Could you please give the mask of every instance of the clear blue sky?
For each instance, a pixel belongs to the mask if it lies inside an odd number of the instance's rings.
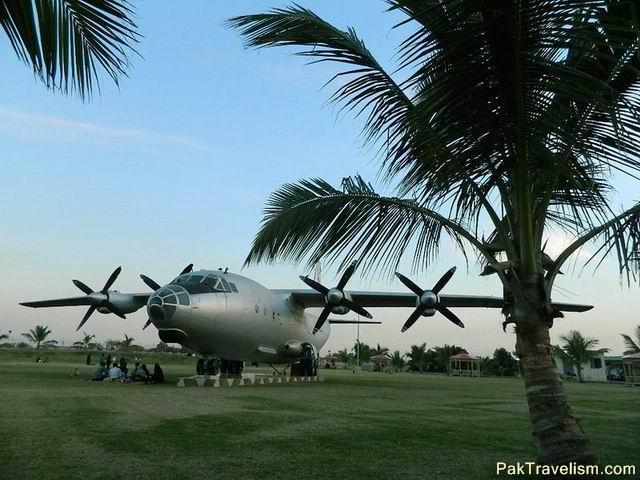
[[[4,67],[0,101],[0,331],[20,333],[40,323],[49,324],[58,340],[76,341],[75,327],[84,313],[84,308],[33,310],[17,306],[20,301],[81,294],[70,282],[75,277],[98,289],[118,264],[124,269],[115,287],[122,291],[147,291],[137,275],[145,273],[161,283],[170,279],[191,261],[200,269],[227,266],[238,272],[260,221],[264,199],[284,182],[317,175],[337,183],[344,175],[359,173],[374,181],[377,169],[370,150],[361,149],[359,121],[348,117],[338,120],[332,108],[323,106],[330,90],[320,90],[332,70],[327,66],[305,66],[303,60],[282,49],[256,52],[245,50],[237,33],[223,27],[224,19],[288,4],[276,1],[228,2],[155,0],[134,3],[143,38],[129,78],[122,79],[120,90],[104,79],[101,93],[88,103],[47,91],[15,56],[4,36],[0,34],[0,61]],[[578,295],[557,299],[597,304],[594,312],[557,321],[553,339],[575,327],[618,353],[623,348],[618,332],[630,332],[639,321],[637,288],[621,289],[614,268],[609,264],[596,275],[568,276],[559,284]],[[488,354],[500,345],[513,349],[514,335],[502,333],[498,312],[460,311],[469,328],[461,331],[439,316],[425,320],[402,336],[398,329],[410,311],[374,312],[386,325],[363,329],[363,340],[405,350],[413,343],[457,343],[476,353]],[[383,13],[385,2],[368,0],[334,1],[302,2],[340,27],[354,26],[383,64],[393,65],[393,48],[403,33],[391,29],[397,17]],[[140,332],[147,313],[143,310],[124,319],[96,314],[84,328],[102,340],[130,335],[148,346],[158,341],[153,328]],[[296,276],[305,270],[294,266],[258,266],[242,272],[269,287],[302,287]],[[501,294],[497,280],[476,277],[480,267],[471,264],[468,274],[463,267],[450,285],[450,293]],[[462,259],[445,244],[439,263],[419,277],[419,282],[429,286],[452,263],[464,267]],[[335,350],[353,343],[354,328],[335,328],[327,348]],[[350,286],[356,289],[404,289],[396,283],[356,278]],[[630,201],[634,191],[631,181],[620,182],[621,203]],[[323,274],[327,283],[335,281],[334,269]]]

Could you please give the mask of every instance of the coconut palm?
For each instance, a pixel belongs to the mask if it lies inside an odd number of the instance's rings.
[[[124,334],[125,339],[119,342],[118,341],[118,346],[121,350],[126,351],[132,349],[135,338],[131,337],[130,337],[126,334]]]
[[[628,349],[623,353],[626,355],[632,354],[640,352],[640,324],[636,326],[635,335],[636,339],[634,340],[630,335],[622,334],[620,335],[623,337],[625,346]]]
[[[454,345],[450,345],[446,344],[443,346],[437,346],[433,348],[435,354],[436,362],[440,368],[448,372],[449,366],[450,358],[455,355],[462,352],[466,352],[466,350],[461,347]]]
[[[475,254],[483,263],[485,273],[495,274],[504,287],[506,322],[515,324],[516,348],[522,367],[533,434],[540,461],[548,463],[595,462],[589,443],[575,418],[554,367],[549,332],[555,318],[563,315],[551,306],[553,286],[562,266],[584,245],[596,241],[600,260],[615,249],[621,272],[629,276],[640,268],[640,202],[618,213],[611,198],[611,172],[636,174],[640,169],[640,123],[638,10],[633,1],[501,0],[388,0],[389,9],[403,17],[396,28],[406,37],[399,43],[396,68],[385,70],[353,28],[337,28],[301,5],[230,19],[229,24],[239,30],[250,47],[297,46],[305,59],[341,66],[333,80],[335,103],[364,119],[364,139],[378,149],[385,185],[396,187],[392,195],[382,196],[361,177],[347,178],[338,189],[320,178],[283,186],[269,198],[263,221],[246,263],[281,260],[339,261],[341,268],[357,257],[364,273],[392,272],[406,254],[417,270],[427,268],[445,233],[466,255]],[[554,260],[542,250],[551,227],[574,239]]]
[[[74,341],[74,345],[79,346],[81,346],[86,349],[90,348],[95,347],[96,343],[91,341],[95,338],[95,335],[91,334],[87,334],[87,333],[83,331],[83,336],[82,340],[75,342]]]
[[[400,353],[397,349],[396,351],[394,351],[391,357],[391,363],[395,370],[399,371],[406,365],[406,361],[404,359],[405,355]]]
[[[389,348],[384,346],[381,346],[378,342],[375,348],[374,347],[373,354],[376,355],[385,354],[389,352]]]
[[[369,360],[375,353],[374,349],[367,344],[360,342],[356,341],[352,349],[354,356],[359,357],[359,362],[368,362]]]
[[[37,325],[35,328],[30,330],[22,335],[31,342],[36,344],[36,349],[38,349],[43,342],[47,344],[46,339],[52,332],[48,326],[42,325]],[[49,345],[52,342],[58,343],[54,340],[49,341]]]
[[[132,11],[128,0],[50,0],[28,1],[0,0],[0,23],[18,57],[33,69],[34,74],[49,88],[66,92],[75,91],[83,98],[89,96],[94,88],[99,86],[98,70],[102,69],[117,84],[129,66],[128,54],[136,52],[133,48],[138,40],[137,28],[132,19]]]
[[[335,356],[338,361],[344,363],[345,365],[350,363],[353,359],[353,354],[349,353],[347,349],[346,348],[337,352]]]
[[[409,359],[408,362],[411,370],[422,372],[426,366],[426,359],[425,359],[427,351],[426,348],[426,343],[419,345],[413,345],[410,347],[410,351],[404,355]]]
[[[565,358],[567,358],[576,369],[579,382],[584,383],[582,368],[583,363],[587,362],[596,355],[597,351],[593,349],[600,343],[596,338],[583,337],[581,333],[573,329],[569,334],[561,336],[560,338],[563,343],[561,348]]]

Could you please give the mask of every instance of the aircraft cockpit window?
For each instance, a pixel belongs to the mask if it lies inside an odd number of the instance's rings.
[[[220,278],[213,276],[208,276],[204,279],[203,283],[208,286],[217,291],[225,291],[223,287],[220,282]]]
[[[234,293],[238,293],[238,290],[236,286],[233,282],[229,282],[230,287],[232,292]]]
[[[201,275],[191,275],[188,281],[191,283],[198,283],[202,281],[204,277]]]

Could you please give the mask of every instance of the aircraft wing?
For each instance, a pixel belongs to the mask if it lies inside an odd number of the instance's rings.
[[[379,292],[347,291],[355,303],[364,307],[401,307],[412,308],[416,307],[416,295],[408,292]],[[451,295],[443,294],[439,296],[442,305],[448,307],[468,307],[501,308],[505,305],[502,297],[471,295]],[[323,295],[313,290],[300,289],[296,290],[277,290],[276,292],[289,296],[292,300],[304,308],[325,307],[325,300]],[[587,305],[560,303],[552,303],[554,308],[561,311],[574,312],[584,312],[594,307]]]
[[[85,295],[86,296],[64,298],[58,299],[38,301],[26,302],[21,302],[20,305],[34,308],[51,307],[74,306],[84,306],[92,305],[93,302],[91,298]]]
[[[28,302],[20,302],[20,305],[33,308],[53,307],[76,306],[87,306],[94,305],[100,301],[99,299],[93,298],[89,295],[74,297]],[[137,293],[132,294],[120,294],[129,297],[137,304],[144,305],[152,293]]]

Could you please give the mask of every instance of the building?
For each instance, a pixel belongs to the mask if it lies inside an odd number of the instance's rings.
[[[481,376],[480,367],[480,358],[470,355],[466,352],[462,352],[450,357],[449,362],[449,368],[448,373],[452,376]]]
[[[623,357],[624,365],[624,370],[625,380],[627,385],[640,385],[640,352],[632,354]]]
[[[593,382],[607,382],[607,370],[605,364],[605,353],[608,349],[601,349],[592,352],[593,354],[592,358],[582,364],[582,375],[584,381]],[[561,349],[555,349],[554,355],[554,359],[558,372],[562,375],[571,378],[577,378],[577,369],[563,353]]]

